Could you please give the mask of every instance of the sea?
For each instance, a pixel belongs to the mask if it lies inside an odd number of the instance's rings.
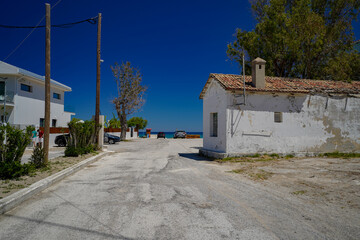
[[[185,132],[189,135],[200,135],[200,138],[203,138],[203,132]],[[175,132],[163,132],[165,133],[165,137],[168,138],[173,138],[173,136]],[[146,132],[139,132],[139,137],[141,137],[145,136]],[[156,135],[159,133],[157,132],[151,132],[151,135]]]

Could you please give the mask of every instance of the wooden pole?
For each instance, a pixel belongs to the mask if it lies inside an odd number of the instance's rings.
[[[99,138],[98,133],[99,123],[100,103],[100,74],[101,48],[101,13],[99,13],[98,15],[98,19],[97,38],[97,60],[96,79],[96,101],[95,120],[95,130],[97,131],[96,138],[97,143]]]
[[[50,32],[51,28],[50,13],[50,4],[46,3],[46,26],[45,47],[45,118],[44,125],[45,123],[44,130],[44,153],[45,157],[44,162],[46,165],[48,162],[49,148],[49,144],[50,122]]]

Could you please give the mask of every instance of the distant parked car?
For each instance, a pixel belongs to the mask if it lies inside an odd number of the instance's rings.
[[[174,135],[174,139],[177,138],[186,138],[186,132],[181,130],[179,130],[175,132]]]
[[[157,134],[157,138],[164,138],[165,140],[166,136],[165,138],[165,133],[164,132],[160,132]]]
[[[68,141],[70,137],[70,134],[64,134],[66,135],[62,135],[56,136],[55,141],[54,141],[56,145],[58,145],[60,147],[64,147],[66,146]],[[106,133],[104,135],[104,141],[105,143],[114,144],[117,142],[120,142],[120,137]]]
[[[60,147],[65,147],[67,144],[68,139],[70,138],[70,134],[64,134],[66,135],[62,135],[56,136],[55,141],[54,141],[56,145],[58,145]]]
[[[114,144],[117,142],[120,142],[120,137],[106,133],[104,135],[104,141],[105,143]]]

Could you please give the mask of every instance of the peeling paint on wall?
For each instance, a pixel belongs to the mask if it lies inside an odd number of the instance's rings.
[[[210,150],[217,146],[221,146],[215,150],[232,154],[237,153],[247,154],[252,153],[267,153],[271,152],[284,154],[293,153],[314,153],[338,151],[343,152],[360,152],[360,99],[352,96],[316,94],[312,95],[300,94],[286,94],[248,93],[247,100],[247,105],[241,105],[241,110],[236,104],[236,100],[232,93],[221,91],[221,86],[211,85],[208,92],[213,88],[218,92],[217,97],[213,96],[209,99],[204,98],[204,120],[209,112],[219,111],[219,120],[223,113],[223,118],[218,124],[225,124],[225,130],[220,137],[221,141],[210,138],[205,134],[208,126],[204,123],[204,148]],[[283,112],[283,123],[274,123],[274,112]],[[251,133],[271,132],[270,136],[266,134],[243,134],[244,132]],[[224,107],[227,111],[220,111]]]

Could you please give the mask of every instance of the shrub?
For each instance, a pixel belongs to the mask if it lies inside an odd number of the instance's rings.
[[[24,175],[26,175],[33,171],[34,170],[34,166],[31,164],[21,164],[21,162],[11,162],[7,163],[4,163],[0,164],[0,179],[11,179],[18,178]]]
[[[2,125],[0,128],[0,178],[3,179],[16,178],[28,174],[32,167],[31,164],[21,164],[21,159],[23,155],[27,145],[31,142],[31,133],[34,128],[32,127],[27,127],[26,130],[22,130],[9,125]],[[6,141],[4,140],[6,136]]]
[[[64,156],[71,157],[78,157],[79,155],[79,149],[78,149],[73,146],[67,146],[64,153],[66,155]]]
[[[95,121],[87,121],[83,122],[75,118],[68,124],[69,128],[70,136],[65,152],[65,156],[77,156],[91,152],[92,152],[97,148],[96,143],[96,134],[100,130],[100,126],[95,131]]]
[[[46,166],[45,161],[44,149],[39,145],[37,145],[34,150],[32,155],[30,159],[30,163],[34,165],[35,168],[41,168]]]

